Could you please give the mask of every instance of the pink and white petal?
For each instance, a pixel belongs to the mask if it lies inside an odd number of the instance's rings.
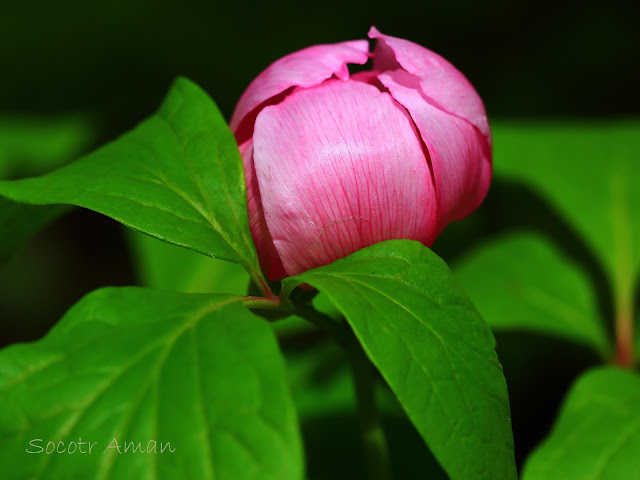
[[[466,120],[479,129],[491,146],[491,135],[486,113],[482,100],[474,88],[464,75],[448,61],[434,52],[407,40],[382,34],[375,27],[371,27],[368,36],[378,41],[374,54],[374,69],[381,70],[396,70],[399,66],[408,72],[420,78],[420,86],[424,94],[431,98],[436,106],[450,113]]]
[[[260,197],[260,193],[254,165],[253,152],[253,140],[251,139],[239,146],[240,153],[242,157],[245,174],[245,178],[247,189],[248,212],[250,228],[253,239],[259,258],[261,266],[264,272],[269,280],[278,280],[286,276],[281,260],[275,248],[265,220]]]
[[[471,124],[434,106],[428,97],[423,95],[417,85],[419,79],[403,70],[381,73],[378,78],[390,92],[394,99],[406,108],[415,123],[428,150],[435,181],[438,203],[439,232],[449,223],[465,217],[478,207],[486,195],[489,187],[492,167],[488,148],[481,135]]]
[[[386,93],[364,82],[334,80],[317,87],[298,91],[278,105],[266,107],[257,117],[254,135],[254,159],[266,221],[287,273],[293,275],[331,262],[372,244],[389,239],[414,239],[429,245],[434,241],[437,226],[435,193],[431,174],[415,128],[407,112]]]
[[[312,87],[335,75],[344,81],[349,78],[348,63],[363,64],[367,62],[369,57],[369,45],[367,40],[356,40],[341,43],[312,46],[290,54],[275,61],[254,79],[241,97],[235,109],[231,119],[230,126],[240,143],[250,137],[254,120],[259,110],[266,102],[293,87]]]

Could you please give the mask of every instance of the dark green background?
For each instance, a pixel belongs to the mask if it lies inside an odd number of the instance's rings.
[[[210,92],[225,114],[230,114],[235,102],[250,80],[277,57],[311,44],[363,38],[371,24],[388,33],[421,43],[451,60],[471,79],[485,101],[490,115],[530,116],[535,115],[590,115],[638,112],[640,104],[637,82],[640,77],[640,46],[638,28],[640,9],[637,2],[601,1],[418,1],[222,2],[116,0],[92,2],[64,0],[53,2],[45,0],[2,2],[0,21],[0,56],[2,63],[0,109],[33,112],[79,109],[96,112],[112,134],[130,126],[155,107],[177,73],[193,79]]]
[[[640,38],[638,2],[552,1],[308,2],[219,2],[118,0],[103,2],[38,0],[29,2],[3,1],[0,7],[0,116],[87,115],[95,129],[92,148],[130,128],[158,107],[174,76],[185,75],[206,89],[228,118],[240,94],[255,75],[276,58],[311,44],[363,38],[371,24],[390,34],[423,44],[448,58],[469,77],[484,100],[491,119],[625,116],[640,114]],[[84,294],[103,285],[127,285],[137,282],[121,228],[111,220],[78,209],[40,234],[0,270],[0,344],[39,338],[56,319]],[[543,437],[573,376],[596,359],[569,343],[530,335],[502,334],[497,339],[511,394],[515,435],[519,461]],[[478,238],[504,228],[505,220],[495,221],[502,213],[512,222],[531,213],[526,207],[501,209],[500,202],[509,192],[509,186],[495,184],[487,205],[477,215],[448,231],[434,247],[446,260],[452,260]],[[396,445],[396,451],[412,451],[420,441],[413,437],[406,449]],[[331,434],[317,435],[319,444]],[[414,457],[425,453],[418,447]]]

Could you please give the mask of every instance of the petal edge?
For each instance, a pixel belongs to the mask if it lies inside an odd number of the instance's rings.
[[[347,63],[362,64],[367,63],[369,56],[369,45],[367,40],[355,40],[333,44],[315,45],[292,53],[277,60],[260,73],[250,84],[241,97],[233,113],[230,123],[231,130],[235,133],[239,143],[242,143],[250,137],[253,130],[253,122],[257,114],[256,109],[275,97],[293,87],[311,87],[319,84],[334,75],[345,81],[349,76]]]
[[[491,134],[484,105],[480,97],[468,79],[450,62],[436,53],[422,46],[407,40],[383,34],[373,26],[367,35],[372,39],[378,39],[378,44],[374,51],[374,68],[382,70],[394,70],[399,66],[420,79],[420,86],[424,94],[433,100],[436,105],[449,113],[466,120],[477,128],[491,146]]]
[[[489,187],[492,169],[488,149],[481,134],[469,123],[440,109],[431,102],[429,98],[423,95],[418,85],[419,79],[403,70],[382,72],[378,77],[384,86],[388,88],[393,98],[406,108],[416,125],[429,152],[436,187],[438,206],[439,232],[449,223],[465,217],[478,207],[485,197]]]

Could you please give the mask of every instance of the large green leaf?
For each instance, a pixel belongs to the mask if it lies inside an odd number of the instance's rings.
[[[583,272],[538,234],[530,233],[519,233],[499,237],[473,251],[455,265],[454,270],[456,277],[468,293],[489,325],[495,330],[510,330],[533,331],[559,336],[586,344],[605,357],[610,356],[611,350],[610,342],[599,317],[594,293]]]
[[[10,347],[0,353],[0,462],[5,479],[158,479],[299,480],[302,476],[302,457],[296,417],[286,381],[283,361],[270,327],[242,306],[233,295],[191,295],[134,288],[97,290],[73,307],[47,337],[36,343]],[[39,451],[38,447],[46,448],[49,441],[78,442],[80,438],[85,442],[98,442],[91,454],[28,454],[26,450]],[[158,453],[119,453],[113,448],[103,453],[115,438],[123,449],[125,442],[141,443],[146,450],[150,440],[156,440]],[[158,452],[168,441],[175,452]]]
[[[559,123],[553,124],[548,122],[543,125],[502,124],[495,127],[495,168],[498,175],[532,187],[546,197],[581,235],[600,260],[615,288],[615,300],[619,315],[630,315],[633,286],[640,268],[640,229],[640,189],[637,182],[640,177],[640,122],[576,124]]]
[[[489,329],[471,303],[456,284],[446,264],[422,244],[407,240],[385,242],[369,247],[327,266],[315,269],[284,281],[285,293],[298,285],[306,283],[326,293],[335,306],[343,313],[369,357],[387,381],[414,424],[448,474],[455,480],[514,479],[516,475],[507,386],[494,348],[496,343]]]
[[[72,204],[88,208],[109,216],[132,228],[174,244],[187,247],[210,256],[243,264],[255,277],[259,275],[258,263],[248,226],[246,191],[241,158],[234,138],[214,103],[199,87],[185,79],[178,79],[158,112],[131,131],[110,144],[76,162],[42,177],[0,183],[0,195],[17,202],[37,204]]]
[[[549,436],[528,459],[523,472],[523,480],[640,480],[640,416],[637,409],[640,404],[640,377],[634,372],[608,367],[588,372],[578,379],[566,399],[558,419]]]

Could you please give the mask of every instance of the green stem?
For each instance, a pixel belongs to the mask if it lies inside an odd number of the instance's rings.
[[[616,337],[616,363],[627,368],[632,368],[634,364],[634,331],[633,308],[633,297],[630,293],[623,295],[619,295],[616,302],[616,319],[615,323]]]
[[[262,273],[262,272],[258,271],[245,267],[246,270],[249,274],[251,279],[265,297],[271,298],[276,296],[270,288],[267,282]]]
[[[386,438],[382,426],[380,417],[376,403],[376,388],[377,384],[376,371],[357,341],[355,341],[346,349],[351,369],[362,431],[362,436],[365,456],[369,471],[370,480],[391,480],[392,476],[390,460]]]
[[[307,306],[297,305],[295,313],[329,333],[333,338],[345,351],[350,365],[361,426],[365,459],[368,467],[370,480],[391,480],[392,476],[389,452],[387,443],[376,402],[376,389],[377,383],[376,370],[363,350],[360,344],[344,319],[340,321],[330,317]]]
[[[320,312],[311,307],[303,305],[296,305],[294,313],[303,318],[327,333],[342,347],[346,349],[349,344],[352,343],[352,333],[348,328],[344,321],[339,321]]]
[[[632,204],[629,194],[629,173],[628,168],[619,168],[613,177],[611,189],[614,207],[611,215],[613,228],[614,273],[613,277],[615,298],[616,363],[624,367],[633,368],[634,362],[634,272],[631,267],[633,255],[633,239],[631,230]]]
[[[279,309],[281,305],[280,298],[274,296],[268,297],[246,296],[242,300],[244,306],[248,308],[255,308],[271,310],[275,310]]]
[[[296,313],[331,335],[336,342],[345,350],[351,371],[362,432],[362,442],[370,480],[392,480],[390,455],[376,403],[376,392],[377,380],[375,368],[346,322],[334,319],[310,307],[297,304]]]

